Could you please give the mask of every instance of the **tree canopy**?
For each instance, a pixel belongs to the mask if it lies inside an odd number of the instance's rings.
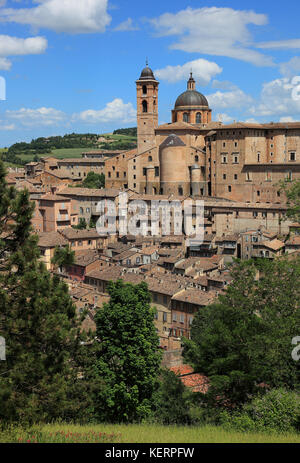
[[[103,392],[99,395],[96,410],[100,420],[104,418],[110,421],[132,421],[141,419],[150,413],[152,395],[156,387],[158,373],[160,368],[161,356],[159,349],[159,339],[154,324],[154,312],[150,305],[151,298],[146,283],[136,285],[126,284],[120,280],[114,283],[110,282],[108,290],[111,300],[96,314],[97,336],[99,343],[95,363],[94,374],[104,382]]]
[[[216,403],[228,399],[235,404],[244,403],[254,394],[266,387],[272,388],[277,387],[299,390],[300,384],[300,364],[292,360],[292,339],[300,333],[300,287],[299,283],[300,273],[300,259],[290,260],[285,259],[270,261],[265,260],[256,265],[251,261],[235,263],[231,273],[235,279],[224,295],[220,296],[218,302],[198,311],[194,320],[191,332],[191,340],[185,340],[184,358],[193,365],[196,371],[206,374],[210,380],[211,386],[207,396]],[[260,278],[256,277],[259,269]]]
[[[13,188],[6,187],[5,172],[0,161],[0,335],[6,340],[6,361],[0,361],[0,414],[2,421],[45,421],[57,418],[68,419],[80,415],[89,402],[88,395],[82,392],[89,387],[80,378],[82,364],[76,360],[82,357],[80,327],[75,308],[69,295],[67,287],[59,278],[50,274],[46,269],[44,263],[39,260],[40,255],[37,243],[38,238],[32,232],[31,221],[34,205],[29,199],[29,194],[26,190],[18,192]]]

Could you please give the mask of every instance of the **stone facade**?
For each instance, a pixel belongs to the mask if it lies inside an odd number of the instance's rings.
[[[227,125],[212,121],[212,112],[204,95],[196,91],[195,82],[191,74],[187,91],[177,98],[172,114],[172,123],[158,126],[157,102],[158,98],[158,83],[151,69],[147,67],[143,70],[140,78],[137,82],[137,104],[138,146],[137,153],[127,160],[128,188],[143,194],[168,194],[218,197],[247,203],[285,203],[286,198],[277,185],[282,180],[294,180],[300,178],[300,122],[290,123],[271,123],[267,124],[237,123]]]

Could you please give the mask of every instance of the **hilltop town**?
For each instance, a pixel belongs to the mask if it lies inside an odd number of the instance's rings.
[[[212,111],[204,95],[197,91],[195,81],[191,73],[186,91],[177,98],[169,124],[158,125],[158,83],[151,69],[147,65],[136,82],[137,94],[137,148],[129,150],[83,150],[80,158],[57,159],[53,156],[45,156],[20,168],[8,170],[6,182],[18,190],[27,189],[35,206],[32,226],[39,239],[38,246],[47,269],[58,274],[66,282],[79,313],[88,310],[82,328],[95,330],[94,315],[109,298],[107,292],[108,283],[119,279],[136,284],[143,281],[147,283],[157,312],[155,322],[166,366],[173,367],[181,366],[181,338],[190,338],[190,330],[195,314],[225,292],[232,279],[227,266],[236,258],[244,260],[260,258],[274,259],[285,254],[300,254],[300,224],[285,219],[286,198],[279,185],[279,181],[300,179],[300,123],[280,123],[258,124],[238,122],[228,125],[212,121]],[[182,204],[189,199],[204,201],[204,233],[202,242],[196,243],[174,233],[176,213],[170,211],[170,234],[157,236],[106,234],[99,234],[95,227],[100,215],[97,204],[104,201],[119,207],[120,192],[127,194],[128,206],[141,199],[149,209],[153,200]],[[76,253],[73,265],[56,268],[52,262],[56,247],[68,247]],[[105,175],[105,189],[84,188],[83,183],[91,172]],[[151,216],[144,219],[151,227]],[[196,214],[192,212],[192,221],[196,222]],[[115,221],[120,222],[122,217],[118,215]]]

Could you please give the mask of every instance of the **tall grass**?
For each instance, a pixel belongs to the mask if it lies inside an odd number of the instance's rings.
[[[115,425],[105,424],[81,426],[82,425],[58,424],[45,425],[35,426],[30,429],[25,429],[14,427],[8,429],[0,434],[0,442],[41,443],[151,443],[300,443],[300,435],[294,434],[241,433],[228,431],[220,427],[210,426],[197,426],[193,427],[183,426],[139,425]]]

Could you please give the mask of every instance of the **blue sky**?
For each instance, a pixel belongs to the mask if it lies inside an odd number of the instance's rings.
[[[213,110],[213,119],[228,123],[234,120],[247,121],[287,121],[300,120],[300,100],[292,96],[297,82],[294,78],[300,74],[300,32],[299,27],[300,1],[290,0],[284,3],[265,0],[224,1],[172,0],[145,2],[134,0],[0,0],[0,75],[6,80],[6,100],[0,100],[0,146],[8,146],[13,143],[38,137],[75,132],[106,133],[116,128],[134,126],[136,105],[135,84],[147,57],[160,83],[159,98],[159,111],[160,123],[169,122],[171,110],[178,95],[186,89],[186,81],[192,67],[199,91],[206,95]]]

